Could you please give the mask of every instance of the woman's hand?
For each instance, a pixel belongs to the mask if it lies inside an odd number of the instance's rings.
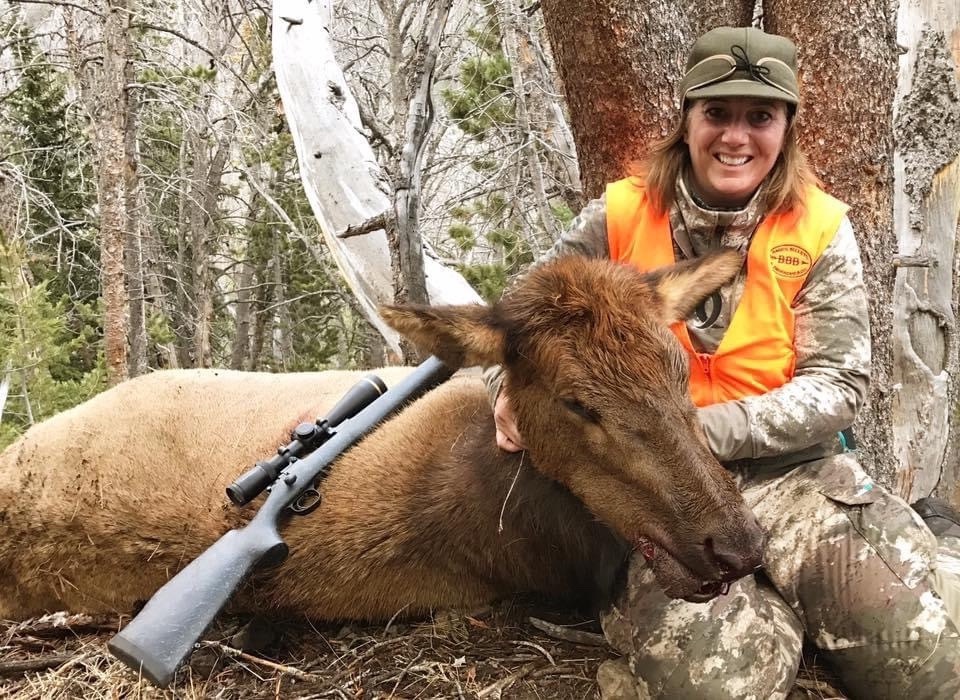
[[[517,452],[526,448],[515,422],[515,415],[510,404],[505,385],[498,394],[494,407],[494,417],[496,429],[496,441],[499,448],[508,452]]]

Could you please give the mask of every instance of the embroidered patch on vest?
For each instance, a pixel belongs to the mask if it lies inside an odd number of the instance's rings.
[[[808,274],[812,263],[812,258],[809,252],[802,247],[792,244],[783,244],[773,248],[770,253],[770,267],[777,276],[787,279],[796,279],[804,277]]]

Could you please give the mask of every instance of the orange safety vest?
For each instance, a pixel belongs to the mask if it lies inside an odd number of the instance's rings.
[[[803,285],[809,271],[832,240],[848,207],[816,187],[810,187],[806,194],[804,206],[766,217],[752,236],[747,259],[747,274],[742,296],[720,343],[714,354],[697,353],[694,349],[684,320],[670,326],[690,357],[690,390],[693,403],[700,406],[762,394],[781,386],[794,376],[795,362],[793,300]],[[612,259],[629,263],[644,272],[676,262],[668,214],[658,213],[647,198],[643,179],[632,177],[608,185],[606,191],[606,209],[609,250]]]

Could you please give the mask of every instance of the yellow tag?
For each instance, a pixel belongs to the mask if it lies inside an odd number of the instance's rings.
[[[812,262],[811,255],[802,247],[792,244],[783,244],[772,249],[770,253],[770,260],[771,268],[777,276],[787,279],[796,279],[805,277],[809,272]]]

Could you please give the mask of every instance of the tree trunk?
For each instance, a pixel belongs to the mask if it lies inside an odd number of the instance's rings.
[[[886,485],[893,484],[895,468],[891,424],[891,404],[894,387],[891,335],[895,243],[892,216],[892,172],[893,136],[891,122],[898,52],[893,42],[893,18],[887,0],[827,0],[815,6],[788,0],[769,0],[765,6],[767,30],[792,37],[799,47],[800,90],[803,98],[801,142],[826,190],[851,206],[850,215],[860,245],[869,292],[873,357],[872,389],[868,402],[857,423],[856,430],[865,467]]]
[[[193,338],[193,316],[192,312],[194,292],[193,268],[190,262],[189,238],[190,224],[190,203],[187,194],[190,189],[185,185],[178,190],[177,205],[177,215],[176,258],[174,262],[172,275],[174,300],[170,317],[174,337],[173,344],[176,349],[177,361],[180,367],[193,367],[194,363],[191,354]],[[190,139],[189,126],[185,124],[180,145],[178,172],[188,173],[188,144]]]
[[[129,17],[125,0],[108,0],[105,4],[103,40],[103,72],[98,144],[101,156],[98,195],[100,214],[101,285],[104,304],[104,318],[103,329],[108,384],[113,385],[127,378],[128,299],[125,276],[124,255],[127,232],[124,163],[127,102],[126,96],[125,67],[129,53],[128,25]]]
[[[960,211],[960,5],[954,2],[921,6],[901,2],[897,19],[897,41],[907,52],[901,59],[894,108],[895,133],[893,211],[898,257],[893,294],[893,372],[892,429],[897,491],[910,500],[935,493],[960,505],[960,465],[950,452],[958,426],[952,424],[958,394],[949,381],[958,371],[958,346],[955,310],[957,302],[955,245]]]
[[[534,255],[538,257],[551,248],[553,241],[559,233],[554,216],[550,210],[536,136],[527,105],[531,102],[531,89],[527,79],[534,58],[528,46],[521,44],[518,15],[519,11],[514,0],[498,0],[497,13],[503,36],[503,52],[510,64],[517,128],[517,136],[532,186],[532,193],[540,225],[528,238],[534,243]]]
[[[139,94],[132,90],[127,92],[128,105],[124,133],[125,142],[124,155],[124,170],[125,208],[129,232],[126,239],[125,272],[127,280],[129,300],[129,332],[128,340],[130,351],[128,361],[128,370],[131,377],[142,375],[148,370],[144,278],[144,260],[142,246],[142,227],[144,204],[139,178],[138,126],[139,110]],[[135,81],[133,60],[127,60],[125,68],[125,83],[129,85]]]
[[[710,0],[706,3],[702,0],[683,0],[682,4],[685,9],[694,38],[718,26],[751,26],[756,3],[752,0]]]
[[[425,21],[418,47],[418,52],[413,61],[414,69],[411,78],[412,94],[408,102],[403,144],[401,149],[397,180],[394,191],[394,210],[396,218],[396,239],[394,243],[394,257],[400,280],[395,293],[396,301],[402,303],[427,304],[429,300],[427,293],[422,240],[418,229],[421,191],[420,180],[422,157],[434,115],[431,97],[434,72],[442,38],[452,0],[438,0],[429,4],[435,7],[435,14],[429,11],[426,16],[434,20],[431,26]]]
[[[615,2],[611,0],[542,0],[545,23],[567,98],[572,128],[580,159],[581,176],[587,197],[599,197],[607,183],[633,172],[652,140],[665,135],[676,119],[675,87],[680,76],[685,55],[694,37],[689,20],[679,5],[668,0],[656,0],[643,4]]]
[[[541,122],[540,128],[546,148],[546,157],[551,167],[551,173],[561,196],[572,212],[578,212],[585,204],[576,147],[562,102],[558,95],[560,90],[554,75],[553,62],[539,39],[540,31],[527,24],[518,24],[518,58],[525,76],[531,76],[536,85],[536,92],[529,97],[532,111]]]
[[[191,354],[193,367],[209,367],[211,359],[210,338],[210,326],[212,322],[212,286],[210,270],[211,247],[210,214],[205,208],[207,200],[207,176],[211,169],[210,156],[204,132],[205,126],[197,122],[190,133],[192,160],[190,187],[187,193],[188,224],[189,238],[191,242],[190,257],[193,294]]]
[[[389,248],[384,228],[384,213],[393,210],[373,150],[361,134],[359,112],[336,61],[328,28],[331,18],[330,0],[276,0],[273,4],[273,55],[278,87],[296,148],[305,191],[323,232],[324,240],[356,297],[365,317],[384,336],[393,352],[400,354],[398,335],[377,316],[376,306],[394,301]],[[432,303],[478,302],[479,297],[464,279],[451,283],[451,277],[444,277],[444,287],[435,282],[442,273],[436,261],[424,258],[427,293]]]
[[[238,270],[235,283],[236,292],[235,313],[235,328],[230,367],[235,370],[242,370],[247,366],[251,332],[250,326],[251,292],[250,288],[253,282],[253,265],[248,261],[244,260],[237,263]]]
[[[12,363],[9,359],[1,375],[0,373],[0,421],[2,421],[3,412],[5,407],[12,375]]]
[[[180,297],[179,292],[174,295],[174,303],[170,303],[170,295],[166,290],[161,279],[161,268],[162,252],[161,247],[148,228],[141,228],[141,241],[142,259],[151,263],[144,269],[145,277],[144,282],[145,292],[157,314],[164,314],[172,326],[177,318],[176,303]],[[172,341],[158,344],[157,350],[162,354],[156,360],[158,368],[181,368],[180,359],[178,355],[176,338]]]

